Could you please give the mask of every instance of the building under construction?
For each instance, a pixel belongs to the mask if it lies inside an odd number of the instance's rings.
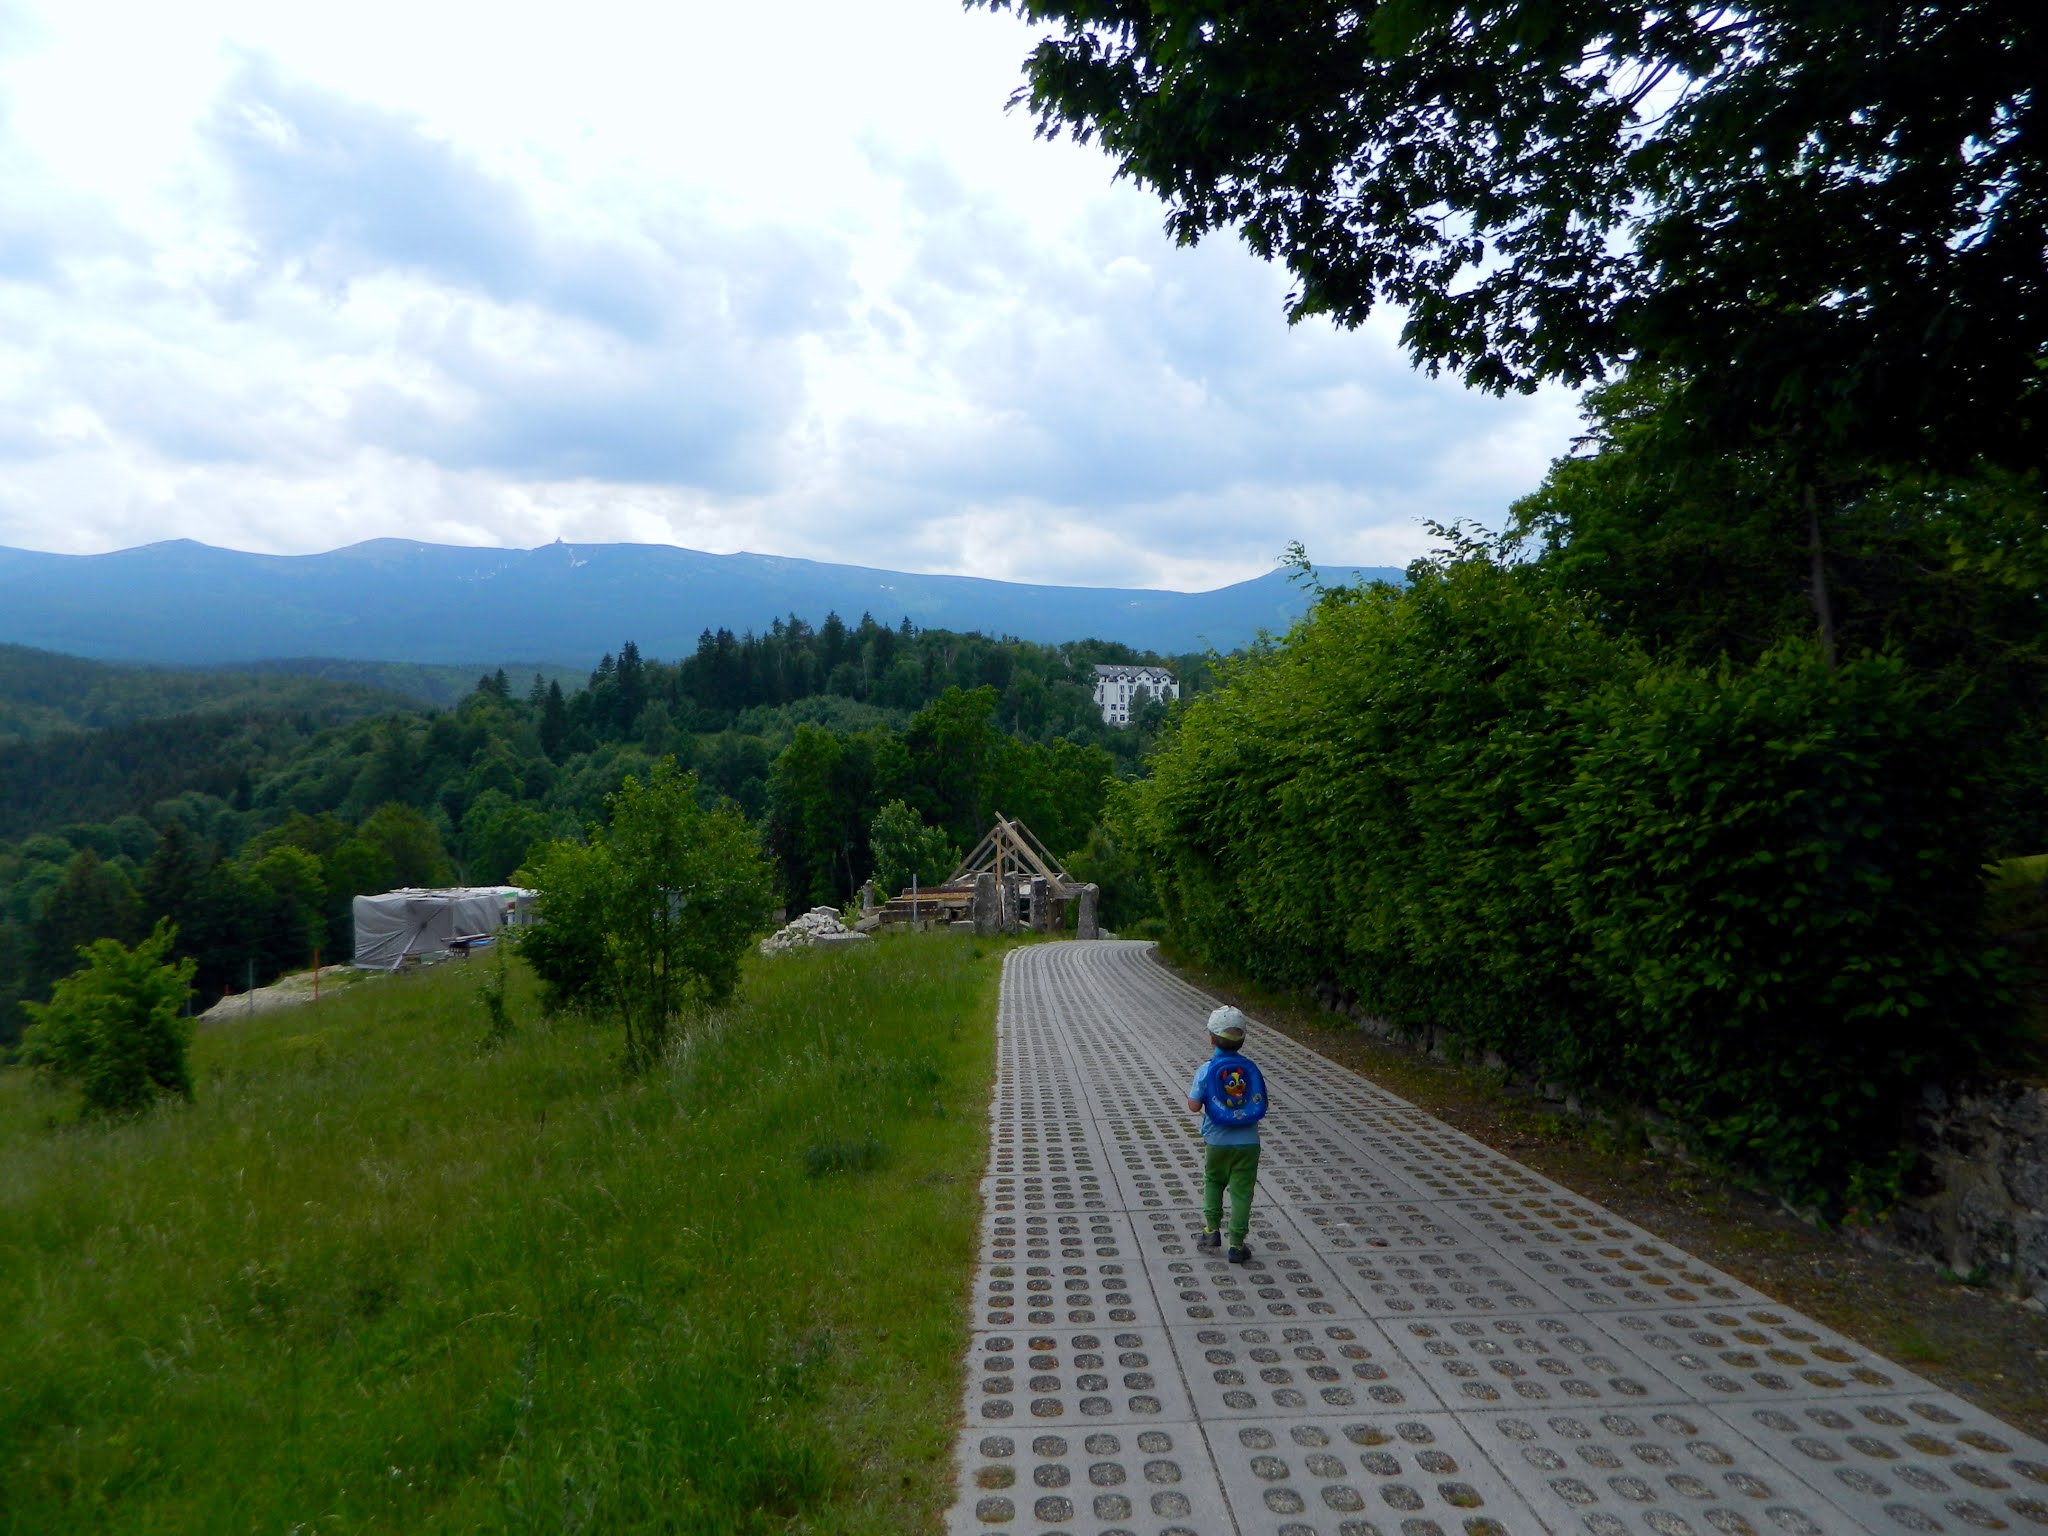
[[[864,891],[859,932],[894,926],[943,927],[985,935],[1064,931],[1070,903],[1075,907],[1074,931],[1078,938],[1099,937],[1098,887],[1073,880],[1022,822],[1010,820],[997,812],[990,829],[940,886],[905,891],[876,906],[871,887]]]

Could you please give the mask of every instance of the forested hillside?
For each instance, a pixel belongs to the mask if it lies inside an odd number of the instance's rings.
[[[793,617],[758,635],[705,632],[694,653],[672,662],[645,659],[630,641],[602,659],[579,689],[543,675],[486,674],[453,709],[394,708],[389,696],[315,680],[235,678],[249,692],[104,729],[59,729],[0,749],[0,1044],[19,1034],[18,1000],[39,998],[74,965],[77,945],[105,935],[133,942],[162,916],[176,923],[205,995],[350,952],[350,898],[399,885],[507,880],[537,840],[581,833],[624,779],[669,754],[698,773],[703,797],[732,800],[759,824],[789,904],[846,899],[872,871],[867,829],[882,806],[901,799],[959,849],[973,843],[993,809],[1026,819],[1057,852],[1081,849],[1098,819],[1109,779],[1135,771],[1165,712],[1155,705],[1129,731],[1104,728],[1092,699],[1093,663],[1160,659],[1103,642],[1050,646],[830,617],[816,627]],[[1173,663],[1187,687],[1200,687],[1207,664],[1194,656]],[[261,702],[306,687],[316,690],[297,708]],[[124,709],[148,703],[130,687]]]
[[[69,729],[101,729],[191,711],[303,713],[326,721],[378,713],[403,706],[418,694],[362,668],[345,677],[311,671],[287,676],[287,666],[263,674],[244,671],[185,671],[110,664],[0,643],[0,746]]]

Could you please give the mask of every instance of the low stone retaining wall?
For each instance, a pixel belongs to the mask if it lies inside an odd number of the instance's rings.
[[[1934,1260],[1959,1276],[2029,1299],[2048,1298],[2048,1088],[2005,1082],[1989,1082],[1951,1089],[1928,1088],[1914,1116],[1914,1138],[1922,1155],[1907,1180],[1905,1197],[1887,1219],[1865,1230],[1866,1240]]]

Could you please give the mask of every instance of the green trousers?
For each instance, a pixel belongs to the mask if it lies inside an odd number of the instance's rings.
[[[1216,1231],[1221,1220],[1224,1191],[1228,1187],[1231,1208],[1228,1240],[1231,1247],[1243,1247],[1248,1232],[1253,1194],[1261,1149],[1258,1144],[1238,1146],[1210,1146],[1205,1149],[1203,1215],[1205,1231]]]

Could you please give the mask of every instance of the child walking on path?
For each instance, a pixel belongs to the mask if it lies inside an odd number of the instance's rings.
[[[1213,1250],[1222,1245],[1221,1223],[1224,1191],[1230,1195],[1229,1262],[1244,1263],[1250,1258],[1247,1238],[1253,1193],[1261,1151],[1258,1123],[1268,1107],[1260,1069],[1241,1052],[1247,1028],[1243,1014],[1233,1006],[1215,1008],[1207,1020],[1212,1055],[1196,1072],[1188,1092],[1188,1111],[1202,1113],[1201,1132],[1207,1148],[1204,1169],[1203,1233],[1197,1247]]]

